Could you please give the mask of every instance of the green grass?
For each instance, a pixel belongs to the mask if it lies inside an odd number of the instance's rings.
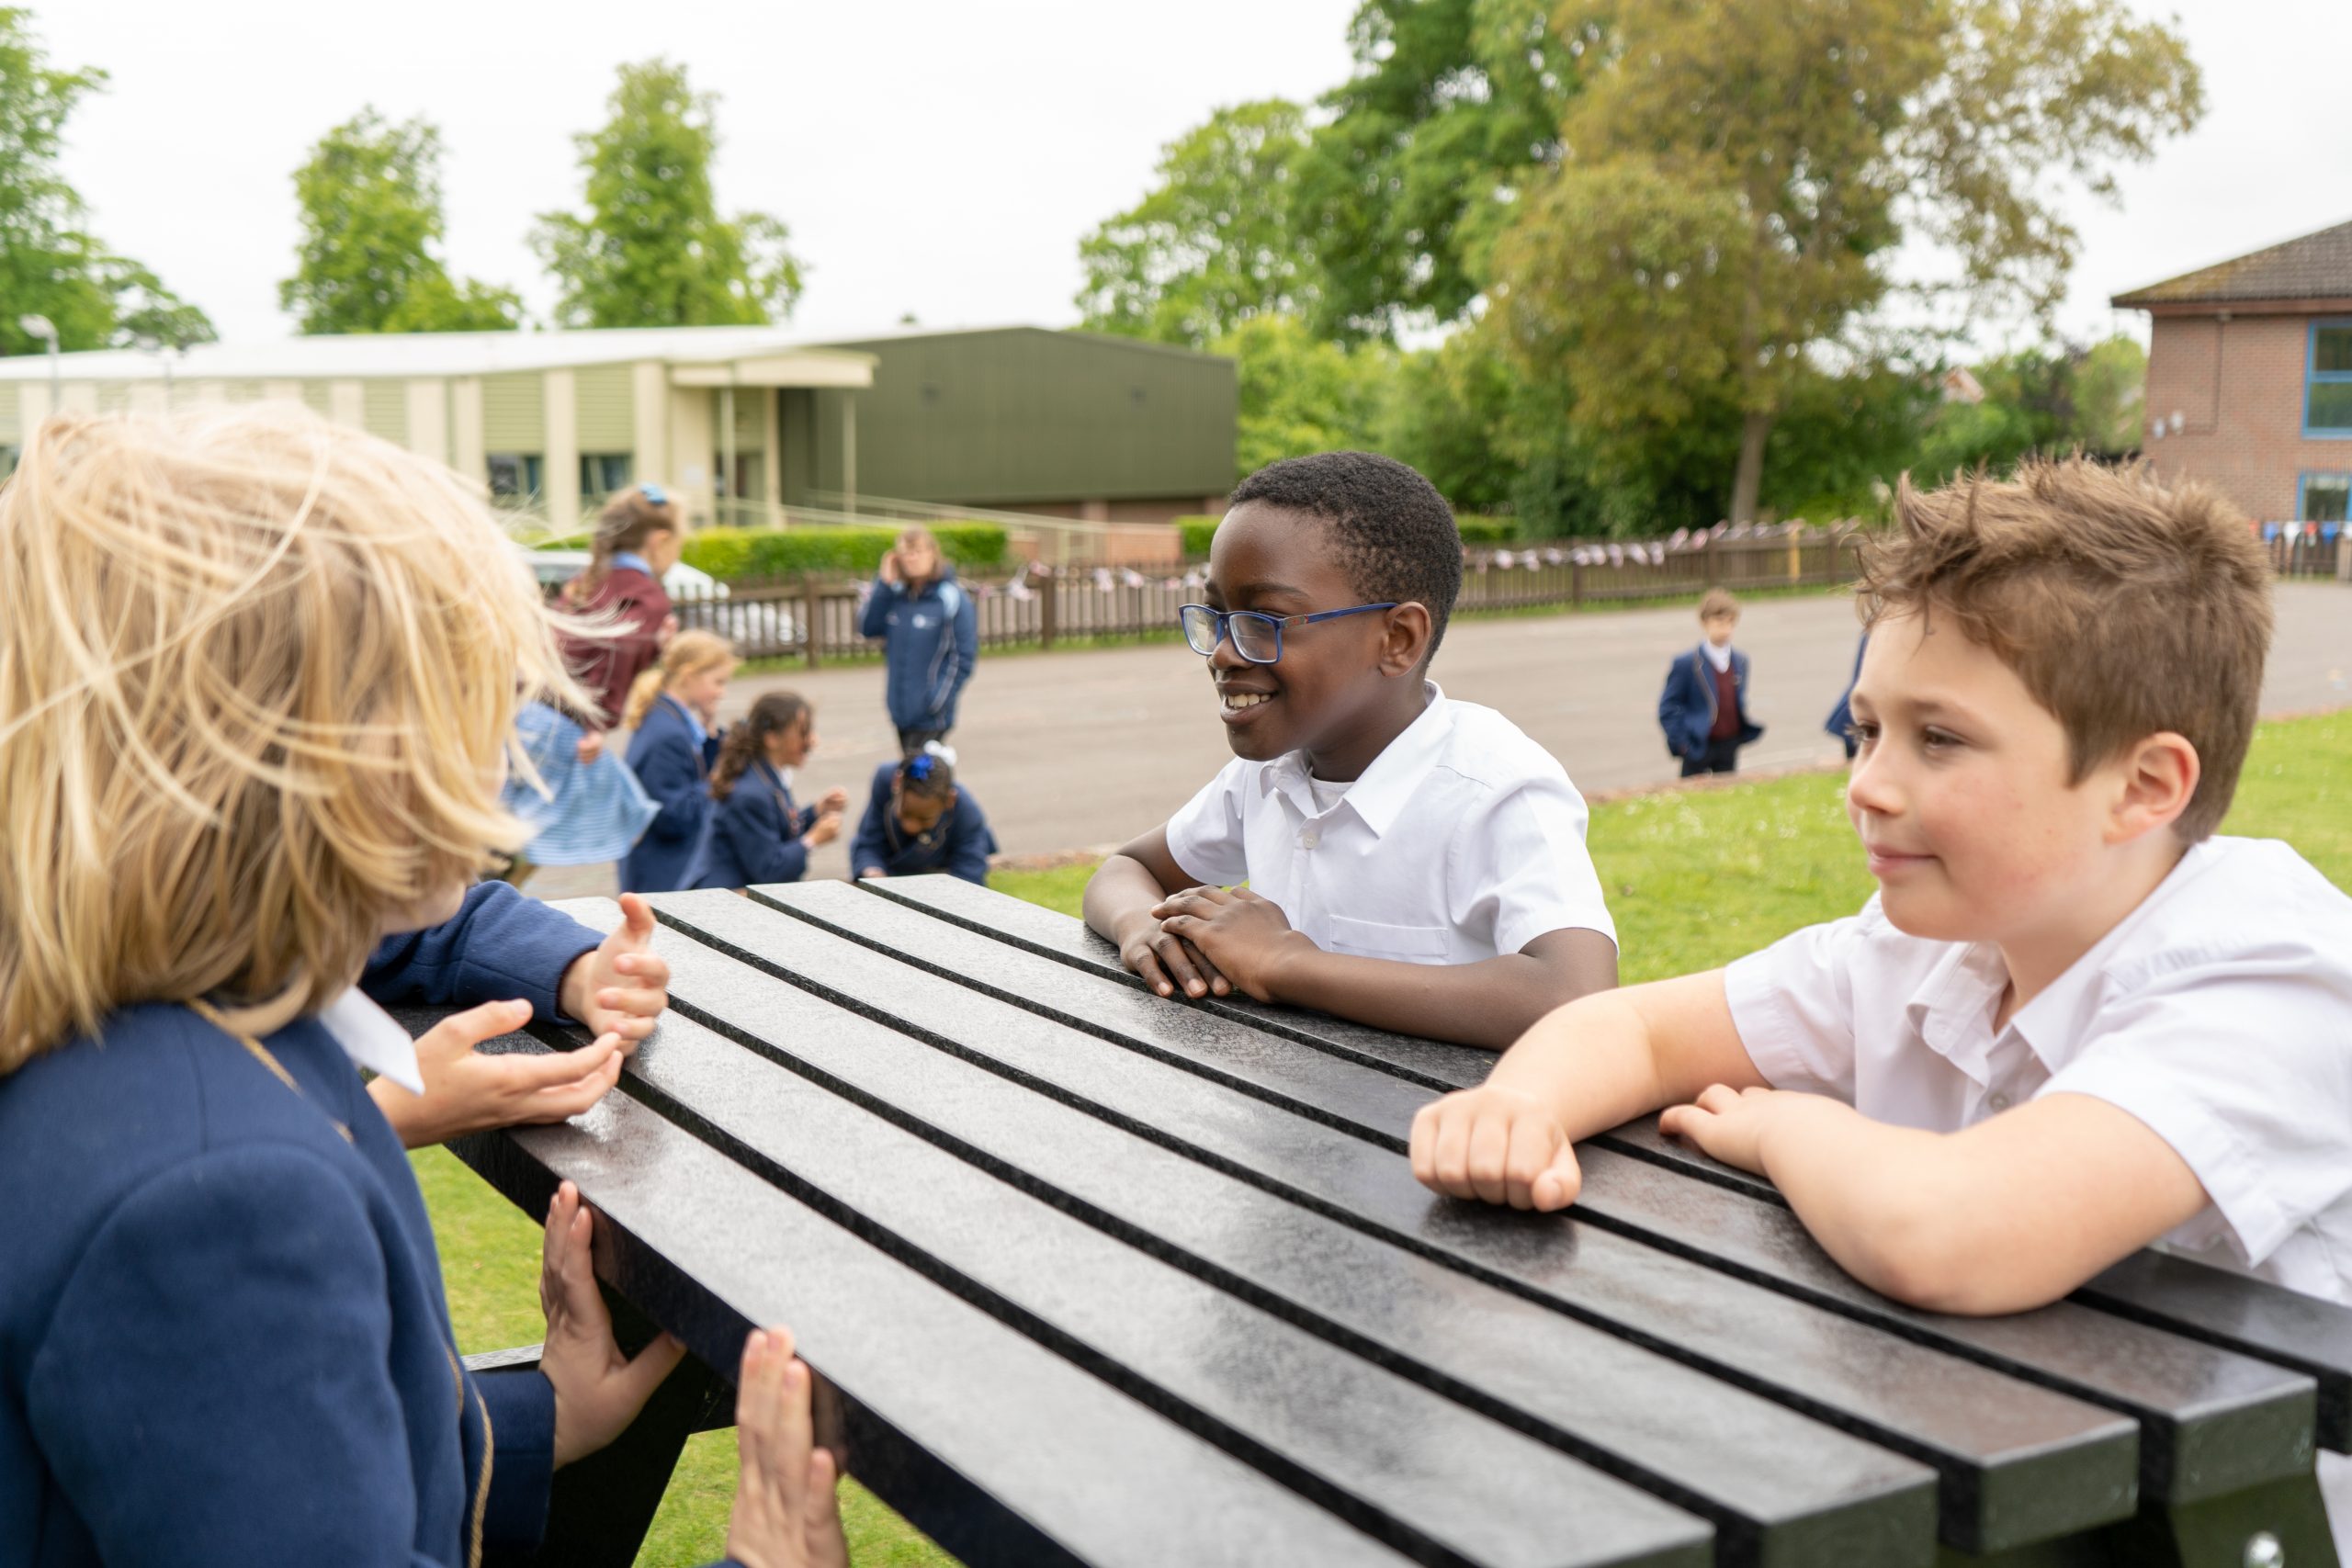
[[[1594,809],[1589,840],[1619,927],[1628,983],[1720,965],[1802,926],[1853,912],[1872,886],[1843,813],[1841,774],[1819,773],[1718,789],[1665,792],[1612,802]],[[532,1342],[542,1337],[536,1292],[539,1231],[445,1152],[434,1149],[413,1157],[432,1213],[459,1339],[468,1353]],[[2286,840],[2340,886],[2352,888],[2352,712],[2260,725],[2224,832]],[[731,1431],[692,1439],[638,1562],[678,1568],[721,1556],[737,1461]],[[929,1568],[954,1561],[854,1482],[842,1489],[853,1558],[861,1568]],[[1044,871],[992,873],[989,885],[1005,893],[1075,916],[1091,865],[1078,864]]]

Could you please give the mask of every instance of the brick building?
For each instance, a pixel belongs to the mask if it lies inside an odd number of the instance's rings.
[[[2114,306],[2148,310],[2154,320],[2146,393],[2145,453],[2161,473],[2211,481],[2257,520],[2343,523],[2352,512],[2352,222],[2348,222],[2114,298]]]

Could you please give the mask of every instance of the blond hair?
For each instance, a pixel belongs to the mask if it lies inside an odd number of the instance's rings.
[[[1904,614],[1944,615],[2015,671],[2037,701],[2058,719],[2068,737],[2072,784],[2151,735],[2170,731],[2188,739],[2200,760],[2200,781],[2174,829],[2188,843],[2211,836],[2227,812],[2252,735],[2273,624],[2271,570],[2245,519],[2214,491],[2194,483],[2167,488],[2144,471],[2120,471],[2080,458],[2024,463],[2009,482],[1964,477],[1944,489],[1921,494],[1905,478],[1895,496],[1895,528],[1864,548],[1860,602],[1866,626]]]
[[[738,661],[729,642],[719,635],[700,629],[682,632],[672,638],[660,660],[638,676],[628,694],[621,727],[633,729],[639,727],[664,690],[701,671],[723,666],[730,668]]]
[[[443,467],[296,409],[255,409],[153,419],[62,414],[36,428],[0,503],[0,792],[9,807],[0,854],[0,1075],[140,1001],[323,1004],[354,981],[390,920],[470,880],[527,834],[499,805],[502,752],[531,776],[513,724],[520,702],[541,694],[576,703],[533,579],[477,493]]]

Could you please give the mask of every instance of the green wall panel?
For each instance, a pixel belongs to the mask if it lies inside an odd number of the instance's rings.
[[[633,379],[633,367],[627,364],[585,367],[575,373],[576,422],[578,450],[586,453],[632,453],[636,443]]]
[[[485,453],[542,453],[545,449],[544,377],[537,371],[494,375],[482,378],[483,440]]]

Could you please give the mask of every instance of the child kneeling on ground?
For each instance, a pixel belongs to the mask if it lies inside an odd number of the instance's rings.
[[[593,1219],[567,1181],[549,1212],[540,1292],[550,1319],[538,1371],[477,1379],[461,1370],[426,1210],[406,1155],[354,1064],[414,1085],[421,1075],[408,1034],[355,987],[364,970],[432,962],[378,953],[386,935],[447,922],[476,877],[526,830],[497,805],[522,702],[584,700],[564,671],[539,594],[487,509],[444,467],[295,410],[155,421],[61,416],[36,429],[0,511],[0,788],[13,829],[0,842],[0,1562],[45,1564],[471,1563],[489,1547],[528,1551],[541,1537],[552,1471],[612,1441],[684,1353],[666,1337],[624,1361],[589,1263]],[[728,1548],[746,1568],[842,1561],[828,1461],[808,1447],[808,1377],[785,1339],[754,1334],[741,1359],[746,1466]]]
[[[1580,1184],[1572,1142],[1665,1105],[1664,1129],[1775,1183],[1825,1248],[1864,1284],[1933,1311],[1996,1314],[2043,1305],[2150,1243],[2335,1301],[2352,1299],[2352,901],[2283,842],[2217,837],[2253,734],[2272,620],[2270,569],[2244,522],[2212,495],[2079,461],[2026,466],[2013,482],[1969,481],[1929,494],[1900,490],[1895,530],[1866,555],[1860,603],[1871,635],[1850,705],[1860,746],[1846,802],[1879,889],[1859,915],[1804,930],[1724,969],[1589,998],[1550,1015],[1505,1055],[1486,1086],[1442,1098],[1419,1114],[1410,1143],[1416,1175],[1444,1192],[1548,1211],[1572,1202]]]
[[[934,740],[910,757],[876,768],[867,807],[852,845],[851,863],[857,878],[944,873],[986,886],[989,857],[998,846],[977,800],[956,783],[954,750]]]
[[[1234,760],[1163,826],[1107,858],[1085,891],[1085,919],[1159,995],[1225,995],[1235,989],[1402,1032],[1498,1049],[1558,1004],[1616,983],[1615,931],[1584,843],[1587,808],[1558,762],[1496,711],[1447,698],[1427,674],[1461,586],[1461,536],[1443,498],[1412,468],[1369,453],[1338,452],[1275,462],[1243,481],[1214,538],[1206,604],[1182,607],[1187,642],[1204,657]]]
[[[760,696],[746,717],[728,733],[708,784],[715,811],[684,886],[700,889],[739,889],[752,885],[796,882],[805,877],[809,852],[837,838],[847,793],[837,787],[806,807],[796,803],[787,782],[787,771],[800,767],[816,746],[812,706],[796,693],[772,692]]]

